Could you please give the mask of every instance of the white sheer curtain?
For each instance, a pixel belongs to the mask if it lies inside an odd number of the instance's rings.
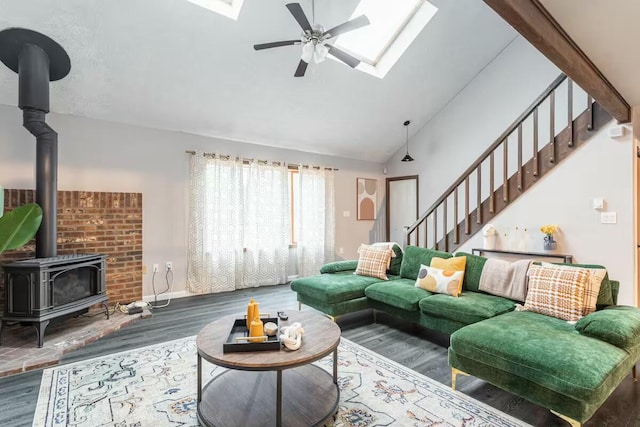
[[[236,290],[236,284],[242,281],[243,257],[243,233],[244,211],[243,165],[241,160],[205,156],[200,151],[191,156],[191,174],[190,178],[187,277],[187,287],[190,292],[201,294]]]
[[[191,158],[190,201],[188,241],[187,286],[192,293],[213,293],[263,285],[285,283],[287,279],[287,267],[290,238],[290,218],[287,166],[254,162],[245,166],[241,160],[207,156],[199,152]]]
[[[238,287],[242,288],[287,283],[287,268],[290,239],[290,206],[287,165],[281,164],[264,164],[253,160],[245,170],[245,209],[244,246],[246,250],[244,257],[243,279]]]
[[[299,211],[297,225],[297,247],[298,275],[303,276],[318,274],[321,266],[327,262],[334,260],[335,233],[335,205],[334,172],[323,168],[301,167],[299,171]]]

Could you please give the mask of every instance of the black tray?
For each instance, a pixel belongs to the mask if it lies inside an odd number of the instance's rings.
[[[268,351],[280,350],[281,346],[281,342],[279,336],[279,317],[261,317],[263,324],[270,322],[275,323],[278,327],[276,334],[273,336],[268,336],[266,341],[260,342],[250,342],[246,340],[237,340],[236,338],[249,336],[249,332],[246,326],[246,318],[239,319],[235,319],[234,323],[227,338],[223,344],[223,353],[239,352]]]

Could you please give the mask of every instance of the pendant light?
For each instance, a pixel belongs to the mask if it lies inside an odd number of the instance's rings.
[[[408,127],[410,123],[410,120],[404,121],[404,125],[406,129],[406,155],[400,160],[403,162],[410,162],[415,160],[409,155],[408,148],[409,137],[408,134]]]

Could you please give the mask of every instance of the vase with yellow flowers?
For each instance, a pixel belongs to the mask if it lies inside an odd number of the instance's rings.
[[[543,225],[540,229],[541,232],[545,234],[544,239],[544,250],[553,250],[557,248],[557,243],[554,239],[554,234],[558,229],[557,225],[549,224],[547,225]]]

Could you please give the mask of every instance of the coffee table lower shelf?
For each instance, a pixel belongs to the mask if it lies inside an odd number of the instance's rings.
[[[202,425],[219,427],[236,426],[273,426],[277,420],[278,392],[282,394],[281,420],[283,426],[322,426],[337,412],[339,399],[339,390],[332,375],[317,366],[310,364],[291,369],[272,371],[257,371],[229,370],[210,381],[203,389],[197,411],[198,420]],[[278,387],[278,378],[282,381],[279,391]]]

